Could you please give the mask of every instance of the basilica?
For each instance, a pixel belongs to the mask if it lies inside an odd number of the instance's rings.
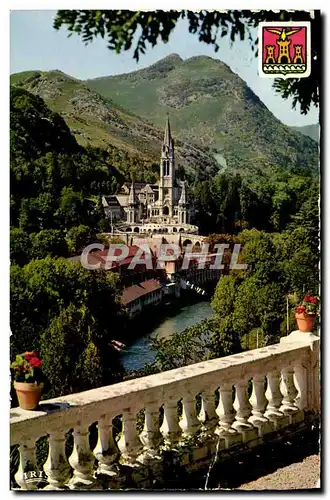
[[[103,196],[102,201],[106,215],[111,218],[116,230],[121,232],[152,233],[162,232],[171,233],[181,232],[198,234],[198,227],[189,223],[194,209],[189,202],[187,181],[177,181],[176,176],[174,143],[171,133],[169,117],[167,118],[160,158],[160,177],[157,185],[138,182],[125,183],[118,195]]]

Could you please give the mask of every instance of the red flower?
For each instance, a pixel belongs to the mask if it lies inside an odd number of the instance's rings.
[[[314,304],[317,304],[318,303],[318,299],[315,297],[310,297],[310,302]]]
[[[303,305],[299,306],[296,308],[296,312],[299,313],[304,313],[306,309],[305,306],[301,306]]]
[[[310,301],[311,297],[312,296],[306,295],[304,298],[304,302],[311,302],[311,299]]]
[[[42,361],[37,357],[32,357],[29,361],[30,367],[35,368],[39,368],[43,363],[43,361]]]
[[[36,351],[33,351],[29,352],[25,352],[23,355],[24,358],[28,361],[29,361],[33,358],[37,357],[37,355]]]

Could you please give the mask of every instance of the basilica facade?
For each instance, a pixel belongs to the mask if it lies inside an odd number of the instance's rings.
[[[169,233],[181,232],[198,234],[198,227],[189,223],[194,209],[189,202],[188,193],[188,186],[186,181],[177,181],[176,176],[174,141],[171,134],[169,116],[167,118],[160,158],[160,176],[158,184],[136,183],[132,182],[124,184],[121,191],[118,195],[104,196],[102,200],[106,215],[112,218],[116,230],[123,232],[148,233],[164,232]]]

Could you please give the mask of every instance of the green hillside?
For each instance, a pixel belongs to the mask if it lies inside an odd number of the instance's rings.
[[[122,75],[93,79],[86,82],[89,88],[123,106],[132,112],[159,125],[163,124],[165,114],[169,112],[175,137],[182,141],[195,142],[201,146],[209,148],[221,168],[228,166],[231,172],[247,173],[273,172],[275,167],[282,167],[288,170],[318,170],[318,146],[309,138],[297,133],[280,122],[241,79],[225,64],[210,57],[198,56],[183,61],[178,55],[174,54],[145,69]]]
[[[319,142],[319,140],[320,128],[318,124],[312,124],[307,126],[295,127],[296,126],[291,127],[294,131],[299,132],[309,137],[318,142]]]
[[[99,147],[111,152],[114,165],[128,177],[133,173],[136,180],[155,181],[157,177],[157,166],[159,162],[160,147],[163,136],[163,127],[166,117],[165,112],[160,121],[161,128],[156,127],[144,119],[140,118],[129,111],[125,111],[122,106],[88,88],[86,84],[57,70],[48,72],[32,71],[11,75],[11,81],[14,86],[24,89],[42,98],[50,109],[61,114],[79,144],[83,146],[91,145],[95,147]],[[217,172],[219,167],[212,154],[197,147],[192,143],[182,145],[179,140],[176,145],[177,163],[185,167],[188,172],[199,170],[205,175]]]
[[[127,172],[138,180],[154,181],[157,176],[157,167],[166,113],[170,114],[171,123],[176,145],[177,163],[182,165],[191,178],[206,179],[218,172],[238,173],[250,179],[261,175],[272,176],[274,172],[284,170],[297,172],[318,171],[318,147],[314,141],[280,122],[241,79],[225,64],[210,57],[198,56],[184,61],[177,55],[172,55],[144,69],[127,74],[90,80],[83,82],[56,70],[48,72],[32,71],[11,75],[12,83],[42,97],[51,109],[61,114],[79,144],[100,147],[111,151],[114,165],[127,176]]]
[[[82,223],[95,229],[100,220],[104,218],[103,209],[92,200],[99,200],[98,195],[115,192],[124,179],[111,162],[111,157],[105,150],[89,147],[85,148],[78,144],[62,117],[57,113],[49,109],[43,100],[21,88],[12,86],[10,90],[10,201],[11,225],[29,234],[51,231],[65,231]],[[42,235],[49,237],[49,232]]]

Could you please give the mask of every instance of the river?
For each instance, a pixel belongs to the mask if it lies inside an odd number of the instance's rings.
[[[158,336],[164,338],[168,338],[173,334],[177,332],[181,332],[187,328],[190,327],[203,320],[211,317],[213,312],[209,303],[205,301],[201,301],[196,303],[185,305],[172,311],[168,314],[164,314],[156,327],[151,328],[149,332],[144,326],[146,333],[144,336],[138,338],[129,345],[121,354],[121,361],[124,368],[127,371],[139,370],[147,363],[152,363],[155,358],[155,353],[150,346],[150,339]]]

